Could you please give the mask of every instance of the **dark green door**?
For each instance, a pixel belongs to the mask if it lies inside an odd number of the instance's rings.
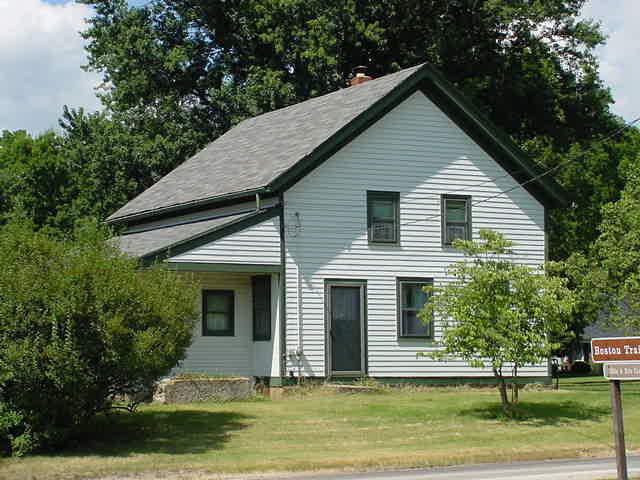
[[[363,335],[364,284],[329,284],[329,325],[328,340],[330,352],[330,368],[333,375],[359,375],[364,372]]]

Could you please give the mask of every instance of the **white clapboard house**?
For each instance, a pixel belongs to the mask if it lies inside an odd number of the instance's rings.
[[[530,162],[511,140],[495,128],[432,66],[425,64],[372,80],[358,75],[356,85],[243,121],[113,214],[108,221],[125,229],[117,240],[120,248],[146,265],[162,261],[177,271],[194,272],[201,285],[200,315],[188,355],[180,367],[182,371],[259,377],[275,386],[288,377],[354,377],[364,375],[384,379],[429,379],[490,377],[492,372],[469,367],[462,361],[438,362],[415,354],[435,348],[441,331],[437,322],[426,328],[415,316],[426,299],[421,287],[446,281],[446,267],[462,257],[450,244],[454,238],[476,238],[480,229],[496,229],[517,243],[517,260],[533,267],[545,262],[546,210],[567,203],[562,189]],[[546,377],[547,363],[522,370],[522,376]]]

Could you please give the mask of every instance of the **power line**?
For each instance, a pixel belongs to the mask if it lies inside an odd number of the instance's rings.
[[[479,205],[517,189],[522,188],[526,185],[539,179],[549,174],[563,166],[575,161],[583,157],[588,153],[594,149],[589,147],[589,149],[572,158],[569,158],[533,177],[508,189],[499,192],[489,197],[471,203],[471,207]],[[629,128],[640,121],[640,117],[636,117],[633,121],[625,124],[607,136],[599,140],[601,144],[619,135]],[[477,188],[477,187],[512,175],[517,172],[512,172],[460,189],[453,193],[448,193],[454,195],[460,192],[466,191]],[[405,226],[421,222],[426,222],[441,217],[441,212],[434,215],[419,219],[399,224],[401,226]]]

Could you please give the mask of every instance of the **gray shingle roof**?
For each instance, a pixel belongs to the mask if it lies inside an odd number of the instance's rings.
[[[378,101],[422,67],[420,65],[352,87],[344,89],[243,121],[171,172],[109,217],[109,221],[194,203],[239,192],[249,192],[265,187]]]
[[[136,258],[143,257],[164,250],[173,246],[222,228],[230,224],[256,215],[255,211],[250,213],[245,212],[233,215],[229,215],[197,222],[166,227],[155,228],[150,230],[118,236],[112,239],[115,245],[124,253]]]

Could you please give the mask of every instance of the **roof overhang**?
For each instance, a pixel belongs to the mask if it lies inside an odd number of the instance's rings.
[[[115,241],[122,251],[138,258],[143,266],[149,266],[166,260],[171,257],[177,256],[206,244],[240,231],[273,218],[281,213],[281,206],[274,207],[215,218],[184,224],[159,227],[152,229],[126,234],[116,237]],[[127,245],[133,245],[137,246],[146,244],[150,246],[145,249],[128,251]]]

